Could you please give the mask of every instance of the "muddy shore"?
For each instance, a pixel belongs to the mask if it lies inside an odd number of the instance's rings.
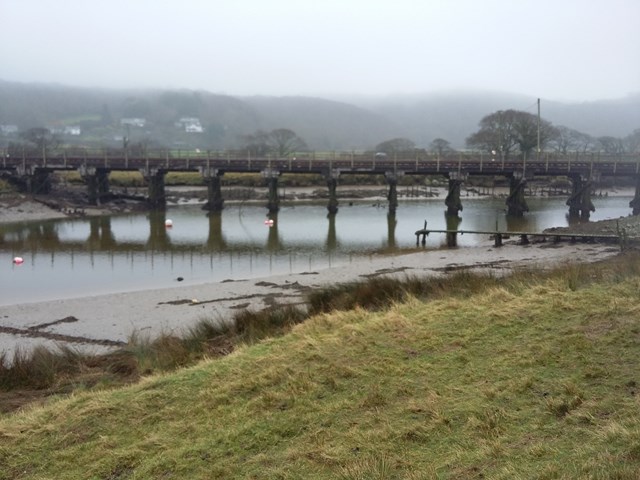
[[[349,282],[379,275],[399,277],[445,275],[451,271],[463,268],[502,274],[523,266],[545,268],[565,263],[598,261],[617,255],[621,249],[616,245],[571,243],[535,243],[525,246],[518,245],[517,239],[508,240],[503,247],[498,248],[488,239],[476,247],[429,250],[394,256],[378,255],[356,260],[347,265],[318,271],[302,271],[290,274],[257,279],[232,281],[141,291],[5,306],[0,314],[0,351],[10,355],[18,348],[28,350],[39,344],[52,348],[62,344],[85,351],[104,352],[124,344],[132,334],[153,337],[161,333],[178,333],[206,317],[225,322],[239,309],[260,309],[279,304],[299,303],[306,290],[330,284]],[[79,215],[78,211],[51,208],[40,200],[15,194],[0,197],[0,222],[38,220]],[[626,217],[616,220],[580,224],[573,228],[590,233],[615,233],[623,227],[630,235],[640,237],[640,218]],[[97,215],[113,212],[113,206],[85,210],[82,215]],[[117,209],[130,208],[121,203]]]

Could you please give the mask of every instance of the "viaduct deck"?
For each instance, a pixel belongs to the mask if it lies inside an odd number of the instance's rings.
[[[421,154],[410,157],[401,155],[393,156],[382,156],[371,154],[341,153],[322,154],[308,153],[283,158],[274,156],[256,157],[235,152],[207,152],[150,151],[143,154],[131,154],[125,151],[89,150],[75,150],[50,154],[24,153],[17,156],[4,153],[0,165],[0,169],[21,174],[30,174],[37,170],[53,171],[58,170],[96,169],[109,171],[125,170],[156,171],[199,171],[206,175],[220,175],[226,172],[259,172],[272,171],[281,173],[360,174],[382,174],[389,173],[427,175],[469,174],[474,175],[511,175],[517,171],[528,177],[535,175],[566,176],[636,176],[640,174],[640,155],[615,155],[581,154],[559,155],[545,153],[532,159],[514,158],[501,159],[478,153],[455,153],[439,156]]]

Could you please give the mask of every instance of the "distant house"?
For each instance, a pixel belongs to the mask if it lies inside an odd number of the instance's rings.
[[[203,133],[204,130],[200,122],[199,118],[191,117],[183,117],[178,120],[175,124],[177,128],[182,128],[188,133]]]
[[[138,127],[144,127],[146,124],[146,119],[142,118],[122,118],[121,121],[121,125],[125,126],[126,125]]]
[[[3,134],[15,134],[19,131],[17,126],[15,125],[0,125],[0,132]]]
[[[66,126],[63,132],[65,135],[80,136],[82,131],[80,126]]]

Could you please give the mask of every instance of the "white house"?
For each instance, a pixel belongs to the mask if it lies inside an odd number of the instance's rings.
[[[146,119],[142,118],[122,118],[121,121],[121,125],[126,125],[138,127],[144,127],[146,124]]]

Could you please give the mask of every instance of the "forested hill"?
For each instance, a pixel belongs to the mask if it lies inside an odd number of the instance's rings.
[[[46,84],[25,84],[0,81],[0,126],[16,126],[20,132],[35,127],[45,127],[61,131],[70,126],[81,126],[81,135],[65,141],[97,145],[116,145],[128,134],[132,142],[144,142],[153,146],[184,146],[217,149],[240,147],[244,135],[281,128],[293,130],[311,149],[322,150],[370,149],[382,141],[396,137],[405,137],[414,141],[418,147],[427,147],[432,140],[439,137],[447,140],[456,148],[464,147],[465,138],[475,131],[481,118],[499,109],[514,109],[536,113],[536,98],[502,93],[472,92],[443,93],[436,95],[328,99],[305,97],[236,97],[200,91],[182,90],[115,90],[79,88]],[[624,137],[640,126],[640,94],[617,100],[572,104],[542,101],[542,117],[556,125],[563,125],[594,136]],[[202,131],[186,132],[181,119],[197,119]],[[122,119],[144,119],[144,126],[123,126]],[[13,139],[5,130],[0,140],[4,145]]]

